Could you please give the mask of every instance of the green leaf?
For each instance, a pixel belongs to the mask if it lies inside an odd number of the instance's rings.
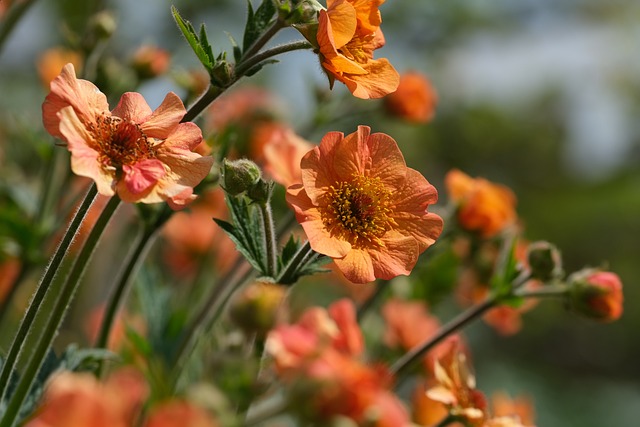
[[[248,1],[248,17],[243,39],[243,51],[245,51],[251,47],[255,41],[259,39],[259,38],[271,24],[276,13],[276,8],[273,0],[263,0],[262,3],[254,13],[253,7],[250,1]]]
[[[256,255],[252,249],[252,245],[248,242],[243,233],[242,230],[236,227],[232,224],[222,220],[214,218],[214,220],[219,227],[224,231],[235,244],[237,249],[255,269],[261,272],[265,270],[260,258],[256,259]]]
[[[242,57],[242,51],[234,37],[229,33],[227,31],[226,34],[230,42],[233,49],[233,53],[235,62],[238,63],[241,61]]]
[[[282,268],[288,264],[298,251],[300,247],[300,243],[299,239],[296,239],[292,234],[287,241],[282,250],[279,260],[280,268]]]
[[[210,45],[207,38],[204,23],[201,27],[200,32],[200,38],[190,22],[182,18],[175,6],[171,6],[171,10],[175,21],[185,38],[204,67],[210,72],[213,68],[215,64],[215,59]]]

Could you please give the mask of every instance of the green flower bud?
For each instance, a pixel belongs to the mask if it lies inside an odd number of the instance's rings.
[[[224,158],[222,168],[222,187],[229,195],[236,196],[251,189],[253,187],[261,180],[261,170],[255,163],[247,159],[243,159],[232,161],[225,159]]]
[[[562,273],[562,259],[559,250],[551,243],[544,241],[531,243],[528,248],[528,261],[531,272],[532,278],[547,282],[552,279],[560,277]]]
[[[274,186],[273,182],[260,179],[259,178],[258,182],[247,191],[247,196],[253,201],[259,203],[265,203],[271,198],[271,194]]]

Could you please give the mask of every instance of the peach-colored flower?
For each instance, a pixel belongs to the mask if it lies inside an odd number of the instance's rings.
[[[435,384],[426,381],[418,384],[415,389],[412,397],[413,409],[413,419],[418,425],[427,427],[436,426],[444,419],[448,416],[449,412],[446,406],[441,402],[432,399],[428,397],[425,391],[429,389]],[[452,424],[452,426],[458,427],[458,424]]]
[[[329,420],[336,415],[347,416],[361,426],[400,427],[409,425],[408,414],[398,399],[388,389],[390,376],[386,370],[365,365],[358,358],[364,350],[362,334],[357,323],[353,304],[347,300],[340,300],[330,306],[327,310],[315,307],[308,309],[295,325],[280,325],[270,333],[267,339],[265,349],[274,359],[276,372],[280,378],[291,390],[291,397],[305,414],[316,422]]]
[[[436,317],[429,314],[425,304],[420,301],[405,301],[397,299],[389,299],[382,308],[382,315],[387,324],[383,339],[385,344],[391,348],[400,347],[407,352],[432,337],[437,333],[440,327],[440,323]],[[434,361],[446,355],[452,345],[458,346],[460,338],[456,335],[452,335],[425,355],[424,360],[425,369],[429,372],[433,371]]]
[[[308,238],[313,250],[332,258],[346,278],[355,283],[371,282],[377,278],[390,279],[401,274],[408,275],[416,263],[419,254],[428,248],[441,233],[443,222],[438,215],[427,212],[427,207],[437,201],[437,191],[419,172],[407,167],[397,144],[390,136],[381,133],[370,134],[370,127],[360,126],[357,131],[345,137],[340,132],[331,132],[323,138],[320,145],[305,155],[301,162],[302,184],[290,186],[287,193],[287,201],[292,207]]]
[[[335,79],[344,83],[354,96],[365,99],[382,97],[396,90],[399,83],[399,76],[397,72],[387,59],[373,59],[373,51],[383,46],[385,42],[380,26],[381,20],[378,8],[385,0],[327,0],[327,9],[319,12],[317,37],[321,64],[327,73],[332,87]]]
[[[18,258],[13,257],[9,257],[0,261],[0,305],[3,303],[13,287],[17,285],[15,282],[19,275],[22,267],[22,264]]]
[[[148,387],[139,373],[132,369],[125,368],[116,372],[109,377],[105,383],[100,383],[92,374],[63,372],[54,376],[50,381],[46,389],[41,407],[37,410],[33,418],[26,423],[26,427],[129,427],[133,425],[138,412],[149,392]]]
[[[209,172],[213,159],[209,157],[203,157],[191,151],[203,140],[200,129],[193,123],[179,123],[186,111],[179,97],[170,92],[159,107],[153,112],[139,93],[125,93],[114,110],[109,112],[106,97],[90,82],[76,78],[73,64],[67,64],[60,75],[51,84],[51,91],[42,105],[44,126],[50,134],[65,141],[71,154],[71,168],[77,175],[91,177],[96,183],[99,193],[108,196],[116,194],[125,202],[155,203],[167,201],[174,207],[183,206],[194,199],[193,189]]]
[[[275,181],[286,187],[302,181],[300,164],[302,157],[313,148],[313,144],[296,135],[294,131],[285,125],[279,124],[275,124],[268,127],[268,131],[262,134],[263,157],[265,162],[264,169]]]
[[[147,328],[143,319],[139,316],[134,316],[121,312],[115,317],[109,338],[108,348],[114,351],[120,351],[128,344],[127,339],[127,328],[131,328],[140,334],[144,334]],[[105,309],[105,305],[100,305],[89,312],[88,318],[85,324],[86,332],[87,337],[91,343],[95,343],[101,327],[104,316]]]
[[[450,198],[458,207],[457,217],[460,225],[467,230],[478,232],[483,238],[491,238],[509,226],[514,224],[517,218],[515,209],[516,199],[511,190],[504,186],[493,183],[482,178],[473,178],[454,168],[445,176],[445,182]]]
[[[572,309],[579,313],[600,321],[607,322],[615,321],[620,318],[623,312],[623,301],[624,297],[622,287],[622,282],[618,275],[612,272],[604,271],[596,271],[588,269],[587,270],[576,273],[569,279],[571,284],[570,299],[570,305]]]
[[[219,425],[212,415],[204,409],[186,401],[180,400],[170,400],[152,408],[146,422],[143,427],[217,427]]]
[[[426,395],[431,399],[445,404],[452,415],[461,417],[474,426],[482,424],[486,418],[486,400],[483,394],[475,388],[475,378],[471,372],[468,364],[466,355],[453,345],[446,356],[435,363],[434,373],[437,384],[426,391]]]
[[[168,51],[153,45],[146,44],[139,47],[133,55],[131,62],[133,68],[141,79],[147,79],[156,77],[162,75],[169,69],[171,57]]]
[[[41,82],[48,88],[50,84],[60,73],[64,66],[68,63],[72,63],[76,69],[81,69],[83,62],[82,56],[76,51],[60,47],[56,47],[47,50],[38,58],[37,67]]]
[[[429,81],[422,73],[411,71],[401,75],[399,85],[396,91],[390,94],[384,98],[384,104],[387,111],[394,116],[416,123],[427,123],[433,118],[438,97],[436,91]]]
[[[215,101],[208,110],[206,115],[207,123],[207,128],[213,131],[220,132],[229,126],[236,125],[239,127],[245,127],[249,124],[262,120],[271,121],[278,116],[281,108],[278,101],[272,93],[262,88],[250,86],[245,86],[226,93]]]

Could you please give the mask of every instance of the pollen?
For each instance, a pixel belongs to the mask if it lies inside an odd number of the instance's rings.
[[[101,115],[96,118],[96,122],[88,126],[88,130],[93,135],[92,147],[100,154],[99,161],[105,168],[119,170],[125,165],[132,165],[142,160],[155,158],[155,152],[153,144],[136,123],[114,116]]]
[[[390,206],[391,193],[383,184],[379,178],[354,175],[351,180],[338,182],[331,186],[324,196],[321,211],[323,224],[332,235],[350,242],[355,249],[373,245],[382,247],[381,237],[396,224],[391,216],[392,210]]]

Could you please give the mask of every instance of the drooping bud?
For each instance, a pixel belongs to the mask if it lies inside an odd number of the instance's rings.
[[[251,187],[247,192],[247,196],[253,201],[257,203],[266,203],[271,197],[274,185],[273,181],[266,181],[262,179],[259,179],[254,186]]]
[[[573,274],[569,279],[570,289],[568,296],[569,309],[585,316],[601,321],[606,322],[617,320],[623,314],[623,299],[622,282],[617,274],[610,272],[588,269]]]
[[[117,29],[117,23],[113,13],[106,11],[101,11],[92,16],[89,22],[89,28],[90,32],[97,40],[110,38]]]
[[[257,280],[242,291],[233,302],[230,308],[230,317],[245,333],[250,334],[256,333],[259,337],[264,337],[269,330],[274,327],[278,319],[278,315],[280,307],[285,295],[285,288],[271,281],[263,280]]]
[[[529,245],[527,256],[532,278],[545,282],[558,277],[562,274],[562,259],[559,250],[551,243],[544,241],[538,241]]]
[[[261,178],[261,170],[253,161],[246,159],[242,159],[231,161],[224,159],[222,169],[222,188],[228,193],[233,196],[237,196],[249,190],[257,184]]]

